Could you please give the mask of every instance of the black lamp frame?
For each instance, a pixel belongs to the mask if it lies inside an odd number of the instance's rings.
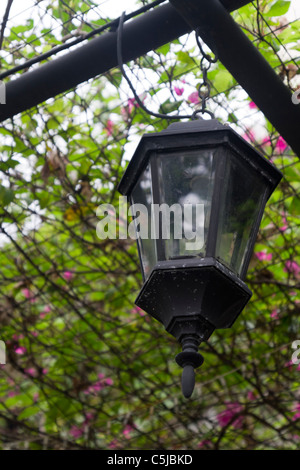
[[[184,395],[188,398],[192,393],[195,381],[194,369],[202,364],[204,358],[197,352],[200,342],[208,340],[215,328],[229,328],[248,302],[252,294],[244,282],[265,205],[268,199],[282,177],[281,173],[253,147],[249,144],[230,127],[222,124],[215,120],[206,120],[200,119],[191,122],[171,124],[167,129],[159,133],[147,134],[143,136],[118,187],[120,193],[130,198],[134,188],[151,157],[152,198],[154,204],[161,204],[160,197],[158,173],[158,158],[163,158],[163,153],[197,150],[212,148],[222,148],[246,162],[256,173],[258,178],[263,178],[266,184],[259,211],[251,232],[241,273],[237,275],[215,257],[220,210],[226,160],[218,157],[217,161],[210,219],[205,257],[185,257],[181,259],[165,260],[164,251],[164,240],[157,238],[156,245],[158,261],[151,271],[138,296],[135,303],[163,324],[168,332],[174,336],[182,345],[183,351],[176,356],[177,363],[183,367],[182,388]]]

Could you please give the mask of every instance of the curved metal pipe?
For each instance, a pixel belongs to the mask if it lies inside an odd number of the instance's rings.
[[[117,34],[110,32],[91,40],[86,44],[58,58],[38,67],[34,70],[23,74],[17,79],[10,81],[6,81],[6,105],[0,105],[0,122],[21,112],[31,108],[48,99],[66,91],[91,78],[104,73],[118,65],[117,56]],[[191,31],[191,28],[173,6],[168,3],[148,12],[124,24],[123,43],[123,58],[125,62],[135,59]],[[226,8],[233,10],[249,2],[249,0],[222,0]]]

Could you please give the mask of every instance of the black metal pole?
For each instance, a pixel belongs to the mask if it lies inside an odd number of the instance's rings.
[[[199,28],[199,34],[212,50],[216,51],[221,62],[245,90],[271,123],[296,153],[300,156],[300,105],[293,105],[291,98],[291,93],[280,78],[231,17],[219,0],[169,0],[172,4],[193,29]]]
[[[24,73],[20,78],[6,82],[6,105],[0,105],[0,122],[36,105],[48,99],[66,91],[79,84],[98,75],[106,72],[117,65],[117,56],[116,33],[110,32],[103,35],[72,51],[37,68],[31,72]],[[125,24],[123,35],[123,58],[125,62],[132,60],[177,38],[191,31],[191,28],[173,6],[168,3],[152,10]],[[249,3],[249,0],[222,0],[223,4],[230,11]]]

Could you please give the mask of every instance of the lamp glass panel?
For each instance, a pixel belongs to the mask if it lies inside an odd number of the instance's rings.
[[[254,242],[257,234],[254,231],[262,207],[265,203],[267,186],[266,180],[250,165],[236,154],[230,153],[227,162],[227,167],[225,173],[223,192],[221,194],[216,251],[216,257],[238,275],[240,275],[242,271],[248,251],[253,249]]]
[[[215,148],[205,148],[188,151],[188,150],[164,153],[157,156],[159,194],[161,207],[161,215],[162,234],[164,241],[164,259],[169,260],[193,257],[204,257],[205,253],[210,219],[215,170]]]
[[[144,280],[148,278],[153,268],[157,261],[156,240],[151,239],[151,231],[152,217],[151,206],[153,202],[152,181],[150,164],[148,164],[136,184],[131,194],[131,203],[133,206],[134,225],[136,233],[138,233],[137,241]]]

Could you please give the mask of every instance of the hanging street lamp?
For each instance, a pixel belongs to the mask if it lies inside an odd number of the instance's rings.
[[[182,390],[185,397],[190,397],[194,389],[195,379],[194,369],[203,364],[203,358],[198,352],[199,343],[208,340],[215,329],[230,328],[247,303],[252,294],[244,282],[266,202],[282,177],[281,173],[228,125],[224,125],[215,119],[207,120],[198,119],[188,122],[171,124],[167,129],[159,133],[146,134],[142,138],[119,185],[119,192],[127,197],[135,211],[137,236],[144,228],[144,236],[137,237],[137,241],[144,283],[135,303],[164,325],[165,329],[181,343],[183,351],[176,356],[176,362],[183,368],[182,379]]]

